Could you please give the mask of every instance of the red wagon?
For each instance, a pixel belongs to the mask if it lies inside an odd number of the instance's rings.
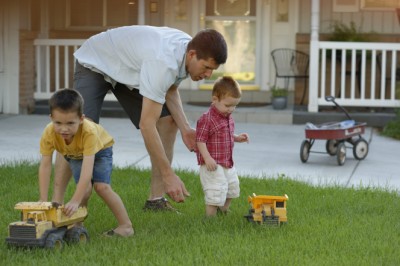
[[[306,124],[305,135],[306,139],[302,142],[300,150],[300,158],[303,163],[306,163],[311,152],[318,153],[325,153],[325,152],[311,151],[311,149],[316,139],[326,140],[326,152],[327,153],[332,156],[336,156],[338,165],[344,165],[346,158],[346,142],[352,145],[354,158],[358,160],[362,160],[368,155],[368,142],[360,135],[364,134],[366,123],[359,123],[352,120],[347,111],[335,102],[335,98],[331,96],[327,96],[325,99],[332,102],[344,112],[349,120],[347,120],[340,122],[332,122],[316,125],[309,123]]]

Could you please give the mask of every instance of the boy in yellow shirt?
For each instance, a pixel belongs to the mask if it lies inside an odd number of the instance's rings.
[[[110,185],[112,168],[112,146],[114,142],[113,138],[99,125],[85,118],[83,111],[83,98],[76,90],[70,89],[64,89],[58,91],[53,94],[49,101],[51,122],[45,128],[40,141],[40,152],[42,156],[39,169],[39,179],[40,201],[47,201],[48,197],[48,192],[52,167],[52,155],[55,150],[64,156],[68,162],[77,185],[74,194],[70,200],[65,206],[64,210],[65,214],[69,216],[76,212],[79,206],[86,206],[93,188],[96,192],[104,201],[110,209],[118,221],[118,227],[105,233],[108,237],[113,235],[127,237],[133,235],[134,231],[126,210],[121,198],[112,189]]]

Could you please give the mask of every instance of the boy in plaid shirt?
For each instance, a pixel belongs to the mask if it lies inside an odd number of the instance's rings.
[[[234,135],[234,121],[231,115],[240,101],[241,97],[241,90],[239,85],[232,77],[222,77],[215,82],[212,93],[212,103],[208,111],[201,116],[197,122],[196,133],[197,151],[197,159],[200,166],[200,176],[201,182],[205,196],[206,210],[206,217],[215,216],[218,212],[227,213],[229,209],[232,199],[239,197],[240,192],[239,181],[232,157],[234,142],[249,142],[249,137],[247,133],[243,133],[238,135]]]

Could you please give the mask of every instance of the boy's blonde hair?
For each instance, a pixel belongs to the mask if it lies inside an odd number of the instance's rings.
[[[220,100],[225,97],[241,98],[242,93],[240,87],[239,83],[231,77],[229,76],[225,76],[218,78],[215,82],[213,87],[212,96],[216,97]]]

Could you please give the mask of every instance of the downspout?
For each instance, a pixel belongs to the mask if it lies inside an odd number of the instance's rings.
[[[310,49],[310,53],[309,82],[309,89],[308,110],[310,112],[318,112],[318,95],[319,73],[319,0],[312,0],[311,5],[311,32]]]

